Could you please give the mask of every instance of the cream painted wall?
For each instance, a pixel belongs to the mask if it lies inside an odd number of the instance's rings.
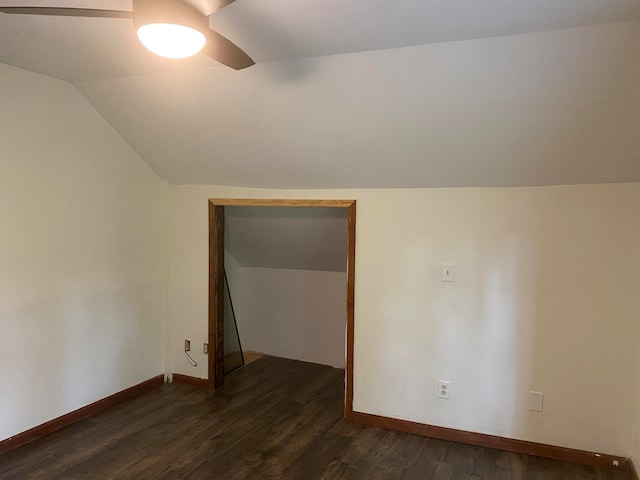
[[[206,186],[175,186],[171,188],[171,284],[169,288],[169,314],[174,329],[184,335],[207,335],[207,197],[306,198],[357,198],[357,227],[354,409],[358,411],[526,440],[626,456],[631,455],[637,371],[640,268],[640,184],[599,185],[519,188],[380,190],[277,190]],[[528,390],[545,392],[545,413],[528,412]],[[446,261],[456,263],[456,283],[440,282],[440,263]],[[436,399],[437,379],[452,381],[452,400]],[[193,373],[181,359],[180,342],[174,341],[175,371]],[[199,369],[200,376],[206,377],[206,368]]]
[[[234,304],[238,306],[237,319],[242,345],[245,350],[261,352],[270,355],[344,368],[345,362],[346,300],[346,273],[268,268],[253,268],[241,267],[239,273],[239,294]]]
[[[162,182],[71,85],[0,64],[0,293],[0,376],[4,385],[0,392],[0,441],[11,436],[162,373],[163,303],[163,231]]]

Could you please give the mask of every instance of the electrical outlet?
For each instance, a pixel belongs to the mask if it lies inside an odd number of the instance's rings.
[[[191,350],[191,344],[190,340],[186,340],[185,338],[184,345],[184,350],[187,352]]]
[[[438,398],[449,400],[450,398],[450,382],[448,381],[444,381],[440,380],[439,382],[438,380]]]
[[[208,343],[204,343],[203,346],[203,352],[204,354],[208,354],[209,352],[209,347]]]

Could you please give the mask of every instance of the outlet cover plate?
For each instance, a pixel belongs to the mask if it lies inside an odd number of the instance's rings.
[[[529,394],[529,410],[537,412],[543,412],[543,407],[544,393],[540,392],[530,391]]]
[[[438,383],[438,398],[449,400],[450,398],[450,391],[451,387],[450,386],[450,382],[448,381],[439,380]]]

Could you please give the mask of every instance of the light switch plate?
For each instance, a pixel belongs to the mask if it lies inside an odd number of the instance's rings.
[[[455,265],[452,263],[442,263],[441,281],[446,282],[454,282],[455,280]]]

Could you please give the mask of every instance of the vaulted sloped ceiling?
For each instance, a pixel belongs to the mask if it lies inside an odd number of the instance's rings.
[[[210,16],[211,26],[238,44],[260,63],[473,39],[484,38],[608,23],[640,20],[640,3],[636,0],[446,0],[401,0],[392,2],[379,0],[238,0]],[[214,61],[202,56],[177,62],[156,57],[139,45],[130,20],[0,15],[0,62],[9,64],[73,82],[138,75],[177,69],[217,66]],[[132,0],[0,0],[0,6],[58,6],[131,10]],[[215,4],[217,0],[182,0],[197,7]]]
[[[257,61],[257,65],[239,72],[221,67],[204,56],[177,62],[156,58],[139,45],[127,21],[0,16],[0,61],[74,82],[78,89],[161,177],[177,185],[198,183],[288,188],[508,186],[640,181],[640,2],[636,0],[523,0],[453,0],[357,1],[239,0],[211,17],[211,25],[237,43]],[[127,9],[128,0],[41,0],[38,4]],[[28,0],[0,0],[0,5],[32,3]]]

